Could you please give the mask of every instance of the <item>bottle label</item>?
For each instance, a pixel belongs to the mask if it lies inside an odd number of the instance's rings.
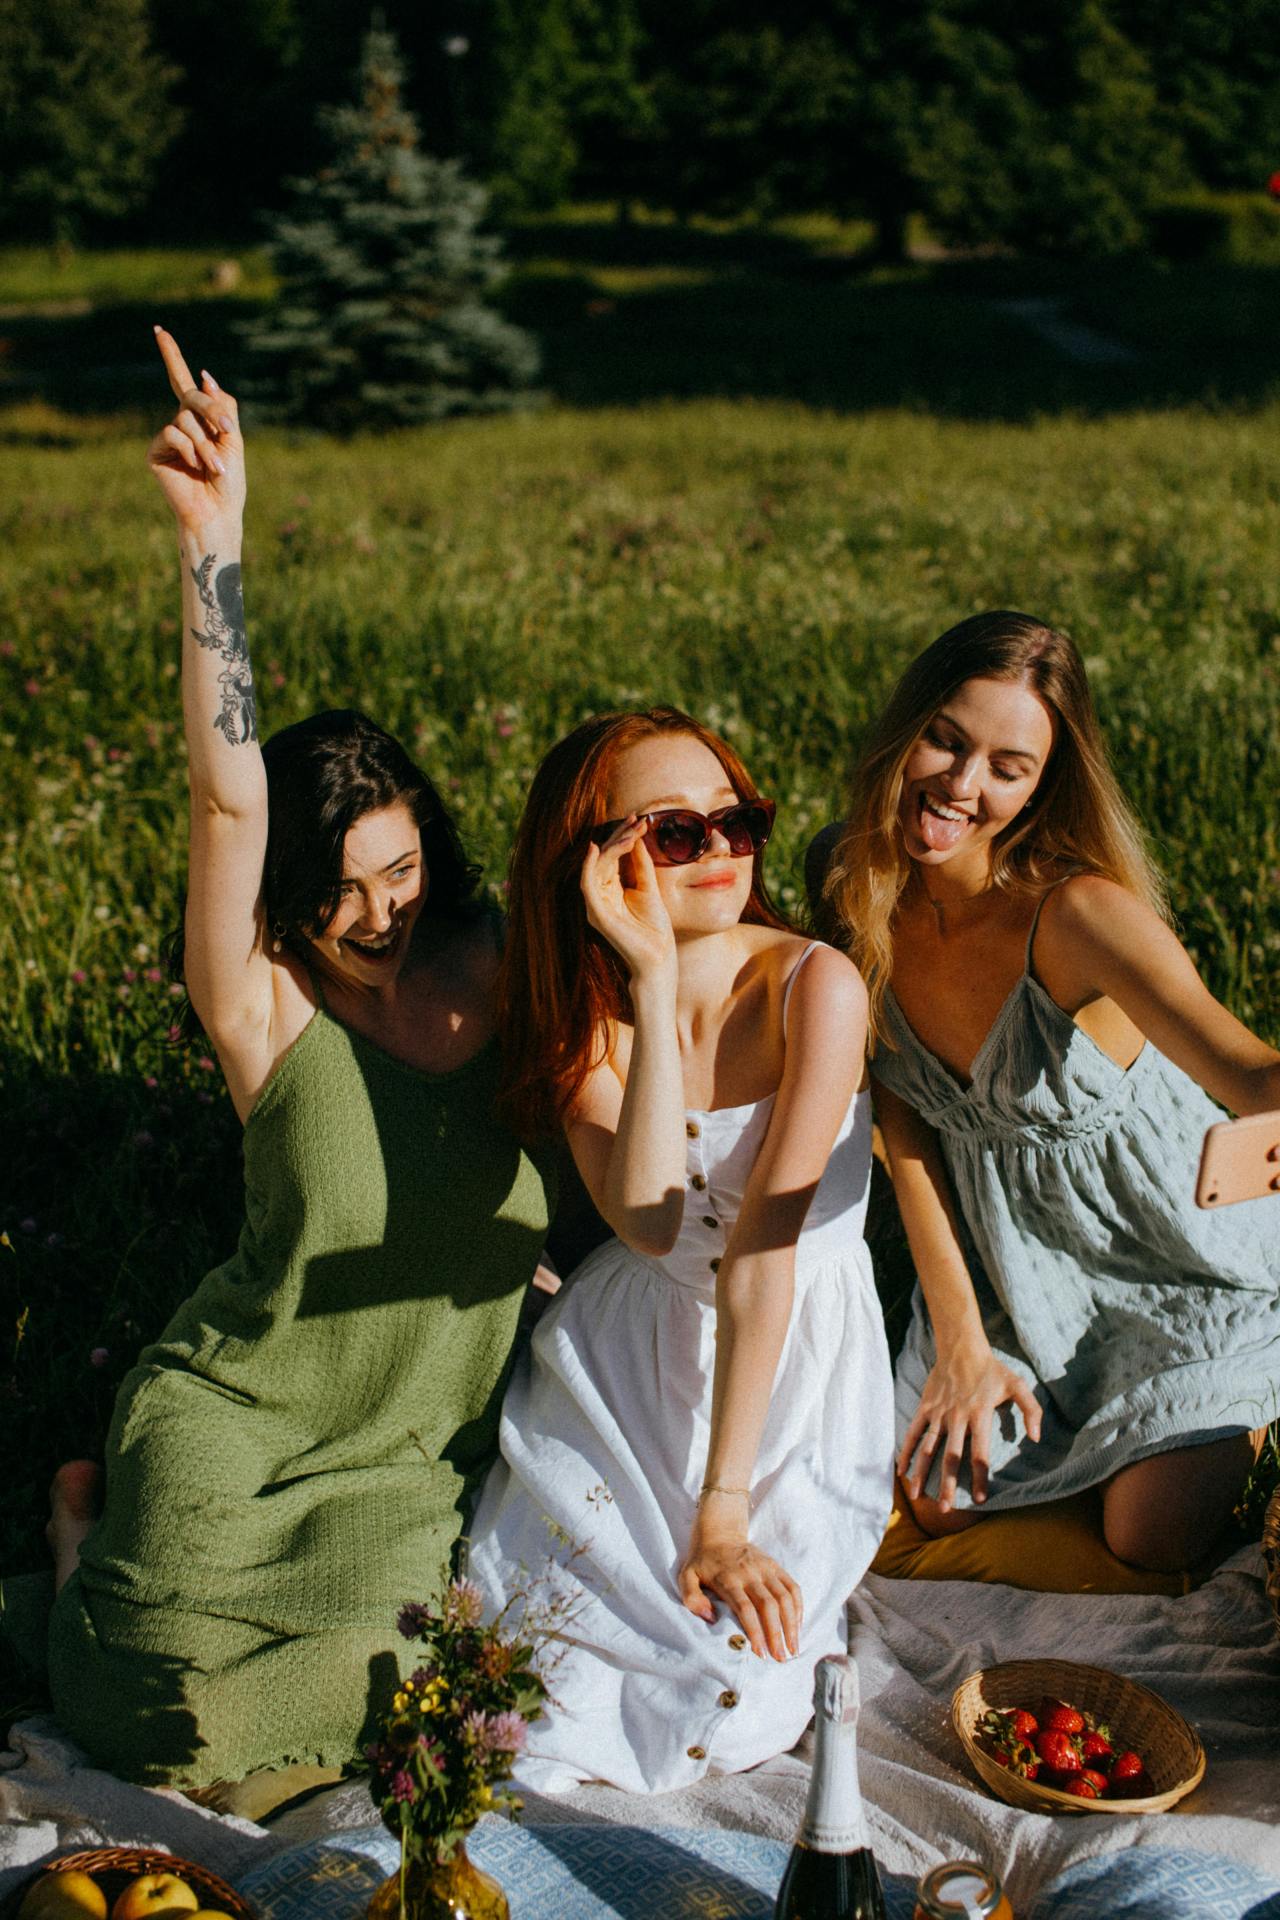
[[[806,1817],[802,1825],[799,1837],[800,1843],[815,1852],[847,1854],[859,1851],[869,1846],[864,1819],[860,1807],[853,1819],[846,1818],[842,1824],[836,1825]]]

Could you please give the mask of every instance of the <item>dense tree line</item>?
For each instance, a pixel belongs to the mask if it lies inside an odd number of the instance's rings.
[[[381,0],[378,13],[400,44],[409,75],[407,98],[431,153],[464,160],[487,181],[501,209],[539,210],[572,195],[612,200],[624,217],[638,201],[687,213],[825,209],[873,217],[886,253],[900,247],[907,213],[920,208],[945,239],[1103,251],[1139,244],[1160,201],[1198,187],[1258,189],[1280,161],[1280,0],[1201,0],[1182,8],[1145,0],[879,0],[428,0]],[[260,209],[280,204],[286,178],[307,174],[324,154],[318,108],[347,98],[370,16],[368,0],[49,0],[8,0],[0,13],[0,224],[9,232],[99,233],[110,220],[153,236],[248,237]]]

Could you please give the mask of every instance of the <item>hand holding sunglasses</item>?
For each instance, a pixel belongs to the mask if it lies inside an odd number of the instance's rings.
[[[668,974],[674,991],[676,951],[670,916],[656,883],[653,862],[649,854],[643,815],[612,822],[601,845],[602,828],[591,832],[581,876],[581,889],[590,925],[608,941],[625,964],[633,981]],[[624,883],[621,864],[626,855],[631,855],[631,880]]]
[[[695,863],[708,849],[716,832],[726,840],[731,858],[754,857],[768,843],[776,813],[776,802],[759,797],[736,802],[705,815],[690,809],[663,809],[635,817],[646,826],[645,845],[656,865],[674,866]],[[602,848],[627,822],[614,819],[591,830],[591,840]]]

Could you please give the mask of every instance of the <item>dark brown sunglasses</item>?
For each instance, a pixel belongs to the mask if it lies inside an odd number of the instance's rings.
[[[730,855],[737,858],[758,854],[768,842],[776,814],[776,802],[759,797],[737,802],[705,815],[690,809],[665,809],[637,816],[647,827],[646,837],[652,858],[660,865],[683,865],[697,861],[709,847],[713,834],[718,831],[727,842]],[[626,822],[617,818],[591,829],[591,840],[602,847]]]

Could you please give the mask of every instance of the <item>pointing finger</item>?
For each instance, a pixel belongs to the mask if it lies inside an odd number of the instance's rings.
[[[196,383],[174,338],[163,328],[157,325],[154,330],[157,343],[173,392],[177,398],[182,399],[196,388]]]

